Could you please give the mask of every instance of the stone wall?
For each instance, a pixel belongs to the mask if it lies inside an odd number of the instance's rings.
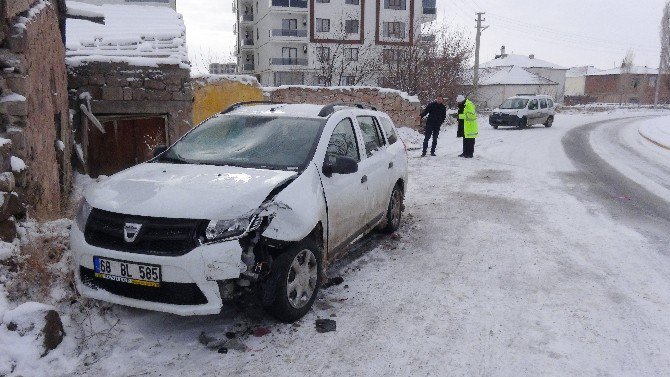
[[[87,156],[86,123],[86,117],[80,109],[81,104],[87,105],[86,98],[90,98],[91,111],[97,116],[121,116],[160,115],[167,116],[167,132],[168,142],[173,142],[191,128],[193,96],[190,81],[190,71],[175,65],[161,65],[157,67],[136,66],[125,63],[92,62],[68,67],[68,85],[70,92],[70,106],[77,111],[74,117],[75,139],[81,146],[84,162]]]
[[[370,87],[316,87],[294,86],[282,86],[277,88],[265,88],[265,96],[267,100],[289,103],[310,103],[326,105],[332,103],[358,103],[369,104],[386,113],[391,117],[397,127],[404,126],[419,129],[418,116],[420,112],[420,103],[416,97],[410,97],[406,93],[394,90]]]
[[[255,77],[242,75],[206,75],[194,77],[192,82],[194,99],[193,108],[193,124],[196,125],[211,116],[224,110],[231,105],[238,102],[263,100],[263,91]]]
[[[3,199],[0,211],[0,227],[5,239],[10,239],[12,226],[5,222],[13,215],[21,215],[23,211],[16,203],[26,202],[29,214],[38,219],[62,217],[68,207],[72,180],[70,158],[72,147],[67,94],[65,56],[59,21],[59,14],[53,5],[58,3],[39,0],[0,1],[0,122],[0,137],[12,141],[8,144],[0,139],[0,195]]]

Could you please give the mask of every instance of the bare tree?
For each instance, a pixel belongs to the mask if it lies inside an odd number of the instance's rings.
[[[416,95],[424,102],[441,95],[448,101],[454,101],[457,94],[461,92],[469,71],[469,61],[472,56],[472,41],[460,31],[453,31],[447,28],[443,28],[431,33],[420,34],[415,43],[411,45],[389,49],[385,49],[382,55],[384,84],[389,87],[405,91],[411,94]]]
[[[378,56],[374,52],[374,48],[368,44],[359,47],[354,44],[349,44],[344,42],[350,33],[346,29],[344,22],[341,22],[336,33],[338,42],[328,43],[321,43],[316,46],[316,54],[318,65],[316,71],[320,81],[318,84],[326,86],[351,85],[354,86],[369,82],[377,74],[377,68]]]
[[[660,30],[661,42],[661,50],[658,75],[656,79],[654,104],[657,105],[659,102],[660,89],[664,72],[667,72],[670,64],[670,1],[664,7]]]
[[[631,50],[629,50],[622,61],[621,66],[621,71],[619,77],[618,85],[618,89],[620,96],[619,104],[623,104],[625,96],[626,98],[633,88],[637,87],[633,81],[633,76],[632,71],[634,64],[634,52]]]

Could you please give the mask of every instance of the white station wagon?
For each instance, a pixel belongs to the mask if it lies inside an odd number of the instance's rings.
[[[83,296],[129,306],[184,315],[219,314],[223,301],[232,299],[245,287],[258,288],[263,306],[275,317],[284,321],[294,321],[309,311],[317,295],[326,261],[361,235],[377,227],[392,232],[399,228],[407,179],[407,158],[405,148],[387,114],[361,105],[296,105],[253,102],[238,104],[200,124],[171,146],[158,148],[154,159],[116,174],[86,189],[71,233],[71,244],[77,289]]]

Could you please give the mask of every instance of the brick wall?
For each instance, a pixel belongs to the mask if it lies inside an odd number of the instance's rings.
[[[21,200],[27,204],[29,214],[39,219],[62,217],[69,204],[69,196],[72,178],[70,160],[72,147],[68,105],[64,48],[59,23],[59,14],[52,2],[40,0],[13,0],[0,2],[0,88],[5,99],[0,107],[1,128],[0,137],[11,140],[11,150],[3,149],[0,154],[4,160],[10,154],[25,161],[29,169],[14,173],[14,183],[1,185],[3,190],[15,186]],[[1,170],[7,170],[7,163],[3,161]],[[0,220],[5,220],[7,212],[3,212]],[[1,223],[0,228],[9,228]]]
[[[327,104],[340,102],[345,103],[362,103],[371,105],[382,111],[386,112],[392,119],[397,127],[405,126],[417,129],[419,125],[417,117],[420,113],[420,103],[415,99],[409,100],[409,96],[404,93],[394,90],[366,87],[315,87],[293,86],[284,86],[277,88],[266,88],[265,96],[269,100],[277,102]]]
[[[653,104],[655,95],[655,85],[656,75],[631,75],[623,83],[620,75],[593,75],[586,76],[585,87],[585,96],[592,98],[597,102],[610,103],[617,103],[622,102],[626,103],[635,102],[642,104]],[[659,97],[659,103],[670,103],[670,75],[662,75]]]

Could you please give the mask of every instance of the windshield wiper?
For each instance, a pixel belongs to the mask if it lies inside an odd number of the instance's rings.
[[[188,164],[189,162],[178,155],[174,157],[162,156],[158,159],[158,161],[163,162],[168,162],[176,164]]]

